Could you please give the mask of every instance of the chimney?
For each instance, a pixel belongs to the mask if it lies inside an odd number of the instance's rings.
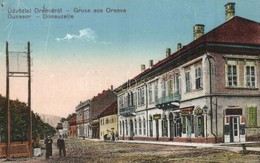
[[[143,63],[141,66],[141,71],[142,73],[145,69],[145,65]]]
[[[204,25],[202,24],[196,24],[196,26],[195,24],[193,28],[194,40],[195,40],[202,36],[204,33]]]
[[[169,57],[171,54],[171,50],[172,49],[168,48],[166,50],[166,57]]]
[[[177,50],[180,50],[182,48],[182,44],[180,43],[178,43],[177,46]]]
[[[153,65],[153,60],[149,60],[149,67],[151,68]]]
[[[113,85],[111,85],[111,91],[113,91]]]
[[[226,21],[227,21],[231,19],[235,16],[235,3],[228,3],[225,5],[225,9]]]

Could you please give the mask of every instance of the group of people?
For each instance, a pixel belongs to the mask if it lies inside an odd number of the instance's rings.
[[[59,135],[59,138],[57,140],[57,147],[59,150],[59,155],[61,158],[63,154],[64,158],[66,156],[65,143],[63,136]],[[45,154],[46,159],[47,159],[51,158],[49,157],[52,156],[52,145],[53,141],[49,135],[45,140],[45,142],[44,142],[46,146],[46,156]]]

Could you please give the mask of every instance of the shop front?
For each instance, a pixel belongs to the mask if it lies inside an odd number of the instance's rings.
[[[242,113],[242,109],[240,108],[227,108],[225,111],[224,128],[224,142],[245,142],[245,118]]]

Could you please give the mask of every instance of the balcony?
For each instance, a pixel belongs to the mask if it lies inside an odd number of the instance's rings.
[[[119,114],[126,117],[128,116],[132,116],[136,114],[134,114],[136,110],[136,106],[129,106],[119,109]]]
[[[175,105],[179,103],[181,99],[181,94],[180,96],[179,92],[175,92],[174,94],[170,94],[169,96],[162,97],[157,100],[156,103],[156,107],[160,109],[166,110],[168,109],[175,110],[179,108],[179,105]]]

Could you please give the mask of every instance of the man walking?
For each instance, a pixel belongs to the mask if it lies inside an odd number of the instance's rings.
[[[66,156],[65,143],[65,142],[62,136],[60,135],[58,139],[57,140],[57,146],[59,150],[59,156],[62,157],[62,153],[61,155],[62,152],[64,157]]]
[[[52,145],[53,141],[49,135],[46,140],[45,138],[46,152],[46,159],[49,159],[50,156],[52,156]]]

